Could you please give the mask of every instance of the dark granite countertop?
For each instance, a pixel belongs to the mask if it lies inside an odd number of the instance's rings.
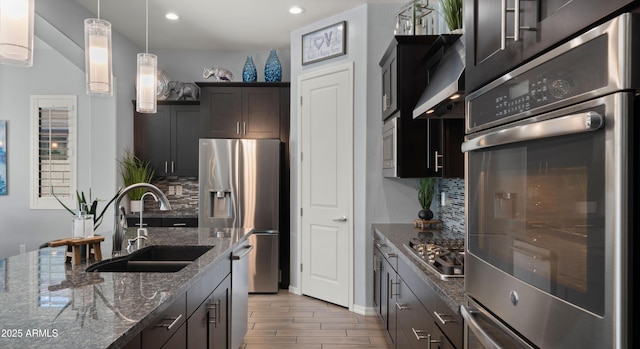
[[[402,245],[406,243],[413,237],[417,236],[417,231],[412,224],[372,224],[372,228],[387,238],[387,246],[394,248],[398,256],[404,260],[427,285],[431,286],[445,303],[453,310],[459,314],[459,307],[463,304],[464,298],[464,278],[457,278],[446,280],[442,280],[431,270],[427,268],[411,257]],[[463,238],[463,233],[448,231],[443,231],[440,233],[444,236],[450,235],[451,238]]]
[[[5,276],[4,289],[0,289],[0,348],[119,348],[139,333],[177,298],[183,294],[205,274],[218,263],[228,261],[231,250],[252,231],[247,229],[173,228],[148,228],[149,238],[147,245],[216,245],[184,269],[174,273],[114,273],[110,272],[94,273],[84,271],[89,264],[85,263],[75,266],[64,263],[64,247],[43,249],[4,259]],[[110,234],[101,245],[104,259],[110,258],[112,250]],[[129,227],[126,238],[135,237],[135,229]]]
[[[198,218],[198,214],[191,212],[184,212],[168,211],[164,212],[160,211],[157,212],[153,211],[143,211],[143,218]],[[128,218],[139,218],[139,212],[129,213],[125,216]]]

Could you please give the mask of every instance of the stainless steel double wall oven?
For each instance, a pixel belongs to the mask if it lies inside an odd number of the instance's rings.
[[[465,348],[628,348],[639,345],[631,340],[634,303],[632,298],[634,254],[634,211],[638,160],[640,68],[640,15],[625,13],[563,44],[514,70],[467,96],[467,134],[463,147],[466,159],[466,230],[465,285],[468,303],[462,310],[465,321]]]

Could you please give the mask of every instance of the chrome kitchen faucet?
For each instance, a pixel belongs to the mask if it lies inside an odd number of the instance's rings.
[[[125,231],[127,226],[126,223],[126,216],[124,213],[124,209],[120,204],[120,202],[129,191],[139,188],[146,188],[157,196],[160,201],[160,210],[164,211],[171,210],[171,206],[168,199],[160,189],[153,185],[148,183],[136,183],[123,189],[115,200],[115,212],[114,219],[112,256],[114,257],[122,255],[122,247],[124,240]]]

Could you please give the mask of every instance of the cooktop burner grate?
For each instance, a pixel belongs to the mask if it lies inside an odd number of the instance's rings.
[[[416,260],[433,271],[443,280],[464,277],[464,239],[448,239],[444,238],[438,239],[430,239],[426,241],[416,238],[412,238],[410,242],[404,246]]]

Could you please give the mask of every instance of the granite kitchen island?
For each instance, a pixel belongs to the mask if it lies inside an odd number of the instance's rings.
[[[0,294],[0,348],[120,348],[137,339],[145,328],[154,322],[173,304],[186,298],[187,310],[189,306],[189,291],[202,288],[200,284],[211,282],[212,271],[224,264],[230,265],[230,255],[233,249],[242,243],[250,233],[251,229],[179,228],[148,228],[149,234],[146,245],[214,245],[211,249],[180,271],[168,273],[108,272],[85,272],[86,268],[94,262],[75,265],[64,262],[64,248],[45,248],[9,258],[4,260],[5,279]],[[103,259],[110,258],[112,252],[110,233],[102,244]],[[129,228],[126,238],[135,237],[135,229]]]

